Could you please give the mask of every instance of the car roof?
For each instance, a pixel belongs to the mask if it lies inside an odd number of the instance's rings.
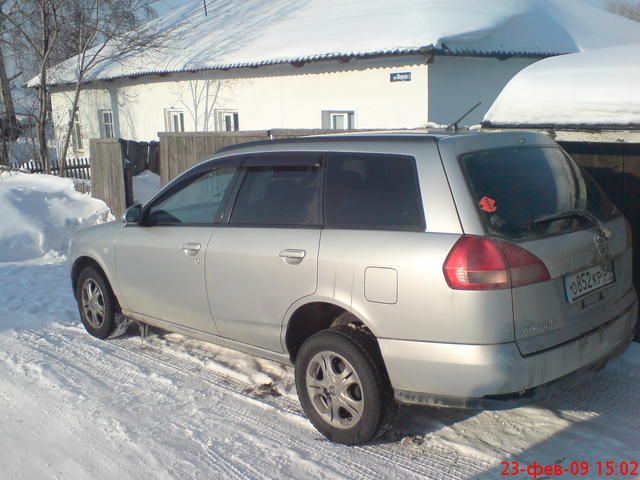
[[[446,137],[470,135],[487,134],[489,133],[476,130],[461,130],[456,132],[446,131],[443,129],[416,129],[414,130],[378,130],[324,134],[256,141],[227,146],[217,151],[216,155],[223,153],[227,154],[233,152],[255,147],[287,144],[292,145],[311,143],[338,142],[387,141],[427,141],[436,142]]]

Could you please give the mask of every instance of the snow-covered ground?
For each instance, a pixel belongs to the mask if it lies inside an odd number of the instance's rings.
[[[116,340],[100,341],[88,336],[81,327],[63,255],[46,255],[26,261],[0,264],[0,479],[70,479],[353,478],[501,478],[501,460],[569,465],[571,461],[640,461],[640,345],[634,344],[624,356],[585,383],[556,394],[536,404],[504,411],[468,411],[427,408],[402,408],[396,427],[377,444],[352,448],[328,443],[305,419],[296,398],[291,368],[177,335],[155,331],[144,345],[134,333]],[[0,225],[4,226],[6,203],[0,203]]]

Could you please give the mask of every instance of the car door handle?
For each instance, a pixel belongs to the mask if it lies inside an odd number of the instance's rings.
[[[201,244],[200,243],[188,242],[190,243],[185,243],[182,248],[184,253],[189,256],[196,256],[199,252],[201,248]]]
[[[279,252],[279,257],[283,259],[286,263],[291,264],[297,264],[301,262],[304,258],[306,254],[306,250],[296,249],[286,249]]]

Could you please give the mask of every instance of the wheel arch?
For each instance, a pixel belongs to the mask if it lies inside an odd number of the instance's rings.
[[[289,356],[293,364],[299,349],[303,342],[312,335],[318,332],[345,323],[335,323],[341,314],[349,314],[354,317],[358,324],[367,329],[377,342],[377,337],[375,329],[362,313],[355,310],[350,306],[331,298],[306,298],[294,304],[287,312],[282,326],[281,341],[285,351]]]
[[[71,269],[71,283],[75,297],[77,290],[77,283],[81,272],[88,267],[94,267],[103,275],[107,282],[118,306],[119,309],[120,307],[119,301],[113,287],[113,283],[109,277],[105,268],[98,260],[91,256],[87,255],[83,255],[76,258],[73,263]]]

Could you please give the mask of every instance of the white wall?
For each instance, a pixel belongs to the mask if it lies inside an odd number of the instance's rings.
[[[185,110],[185,131],[215,130],[213,109],[238,109],[241,130],[254,130],[276,128],[320,128],[322,124],[321,110],[354,110],[356,128],[411,128],[425,125],[427,121],[427,70],[425,57],[389,57],[372,60],[353,60],[347,63],[332,62],[312,63],[299,68],[288,65],[281,65],[221,72],[213,71],[190,74],[175,74],[92,84],[82,92],[79,108],[83,133],[86,139],[100,136],[98,111],[104,109],[119,110],[119,136],[126,139],[147,140],[156,139],[158,131],[165,131],[165,109],[176,108]],[[59,88],[52,96],[55,123],[60,124],[66,121],[71,103],[70,92]],[[390,82],[390,74],[396,72],[411,72],[411,82]]]
[[[483,104],[462,121],[460,125],[473,125],[481,122],[484,116],[504,87],[514,75],[527,66],[533,63],[538,59],[524,58],[510,58],[503,60],[491,58],[441,56],[435,56],[434,61],[428,65],[428,96],[429,100],[428,113],[429,121],[441,124],[448,124],[454,121],[481,100]]]
[[[172,108],[185,110],[185,131],[216,130],[215,109],[231,109],[239,111],[240,130],[256,130],[276,128],[320,128],[322,124],[321,110],[354,110],[356,128],[413,128],[423,126],[429,121],[444,124],[450,123],[480,100],[483,104],[463,121],[463,125],[479,123],[501,90],[515,74],[536,60],[517,58],[507,59],[437,56],[428,65],[424,57],[390,57],[341,63],[336,61],[311,63],[298,68],[288,64],[234,70],[176,74],[92,83],[82,92],[79,110],[86,149],[76,155],[88,155],[88,138],[100,137],[99,110],[112,109],[116,125],[116,136],[137,140],[155,140],[159,131],[165,131],[165,110]],[[71,103],[71,89],[57,89],[51,97],[58,141],[66,124]],[[390,73],[411,72],[411,82],[390,82]]]

